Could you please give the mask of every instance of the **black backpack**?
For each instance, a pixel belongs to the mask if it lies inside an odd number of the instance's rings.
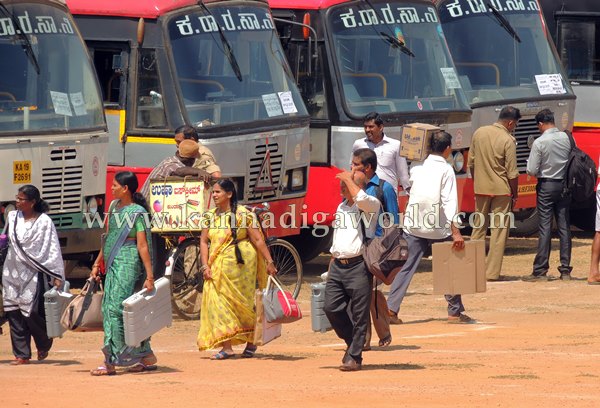
[[[564,130],[568,136],[571,144],[571,149],[566,166],[566,171],[563,183],[562,198],[571,197],[571,208],[583,207],[587,206],[594,195],[597,177],[597,169],[595,163],[587,154],[577,147],[570,131]]]

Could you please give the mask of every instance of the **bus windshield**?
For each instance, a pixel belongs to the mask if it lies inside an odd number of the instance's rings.
[[[69,131],[105,127],[102,106],[93,70],[82,41],[69,14],[58,8],[47,5],[20,2],[7,4],[0,14],[0,100],[0,135],[7,133],[37,133],[51,131]]]
[[[558,42],[557,47],[560,51],[562,60],[569,79],[583,83],[593,83],[597,84],[600,80],[600,17],[597,15],[589,15],[589,13],[580,13],[582,15],[565,18],[561,18],[557,20],[558,28]]]
[[[562,74],[560,64],[550,45],[537,2],[533,0],[448,0],[442,2],[439,8],[441,22],[462,84],[470,103],[501,102],[508,99],[529,99],[547,95],[573,94],[571,87]],[[492,12],[488,5],[493,6],[496,12]]]
[[[378,2],[373,4],[374,9],[366,2],[338,6],[328,14],[328,21],[331,27],[332,41],[343,88],[344,101],[349,114],[356,117],[375,110],[382,113],[451,110],[469,110],[444,39],[435,8],[427,4],[414,2]]]
[[[210,14],[202,10],[196,12],[176,15],[168,23],[168,31],[180,90],[190,123],[200,126],[226,125],[244,122],[307,115],[307,111],[288,67],[268,8],[249,6],[231,7],[210,7]],[[219,33],[219,26],[224,37]]]

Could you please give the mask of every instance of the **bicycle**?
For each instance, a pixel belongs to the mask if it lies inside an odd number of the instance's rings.
[[[201,265],[199,245],[200,241],[199,237],[191,235],[184,238],[173,246],[169,253],[166,264],[165,275],[171,280],[172,305],[178,315],[187,320],[198,320],[200,316],[204,278],[202,273],[199,269]],[[259,220],[259,225],[278,271],[277,276],[283,286],[296,298],[299,294],[302,282],[303,268],[300,257],[296,249],[287,241],[274,237],[269,237],[262,224],[265,215],[270,208],[266,202],[261,206],[246,206],[247,209],[255,213]]]

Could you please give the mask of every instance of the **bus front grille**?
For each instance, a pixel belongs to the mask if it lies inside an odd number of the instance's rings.
[[[517,142],[516,151],[517,166],[519,173],[525,173],[527,165],[527,160],[531,150],[528,144],[529,137],[535,137],[539,136],[539,131],[534,118],[522,118],[518,123],[514,134]]]
[[[42,197],[50,206],[50,214],[55,214],[69,212],[80,212],[82,203],[81,201],[83,170],[83,166],[78,165],[72,166],[42,168],[42,189],[41,193]]]
[[[279,151],[279,147],[278,143],[269,143],[268,146],[264,144],[256,146],[255,151],[255,156],[250,159],[249,168],[249,178],[247,188],[247,196],[245,201],[251,202],[271,199],[277,197],[277,189],[279,185],[282,174],[283,160],[283,156]],[[267,147],[269,150],[270,160],[266,160]],[[270,171],[270,178],[268,175]]]

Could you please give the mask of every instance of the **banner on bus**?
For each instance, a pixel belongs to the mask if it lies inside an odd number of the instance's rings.
[[[151,231],[157,233],[171,233],[200,232],[203,215],[208,211],[210,203],[210,187],[206,180],[175,177],[169,177],[161,180],[151,180],[150,199],[149,205],[152,212]]]

